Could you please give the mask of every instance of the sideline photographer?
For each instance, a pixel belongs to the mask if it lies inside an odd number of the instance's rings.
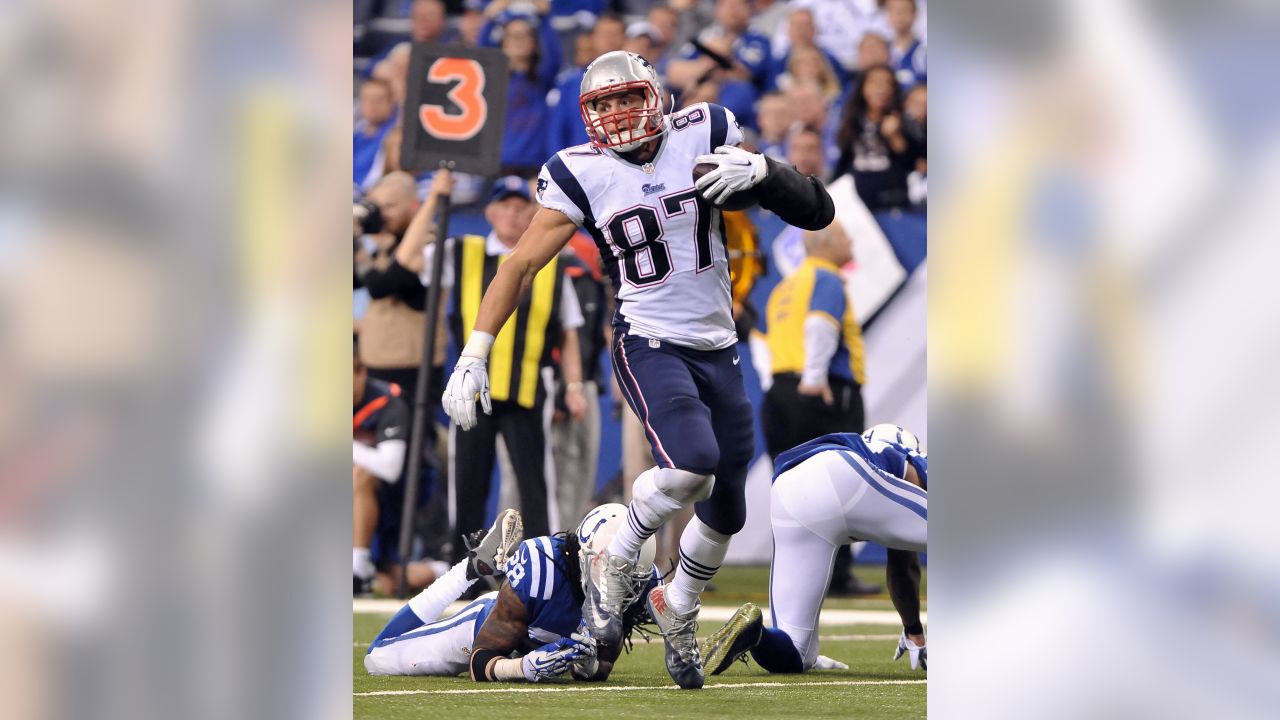
[[[371,377],[400,385],[403,398],[413,401],[424,342],[426,292],[416,273],[404,269],[395,261],[395,251],[419,206],[414,178],[405,172],[393,172],[382,178],[361,202],[353,206],[354,286],[367,289],[370,299],[360,326],[360,359]],[[439,342],[436,348],[435,372],[442,365],[444,348]],[[422,207],[423,211],[432,213],[433,207]]]

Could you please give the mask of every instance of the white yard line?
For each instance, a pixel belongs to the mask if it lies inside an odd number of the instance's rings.
[[[820,641],[840,642],[841,641],[890,641],[899,639],[899,635],[893,634],[857,634],[853,635],[822,635],[819,637]],[[367,642],[353,642],[353,648],[363,648],[367,647],[371,644]]]
[[[828,609],[821,612],[820,623],[827,625],[846,625],[861,624],[897,626],[902,623],[896,612],[889,610],[864,610]],[[353,613],[358,614],[393,614],[403,606],[403,601],[389,599],[353,598]],[[699,621],[710,622],[726,622],[737,608],[733,606],[705,606],[700,613]],[[442,617],[455,613],[464,607],[466,603],[456,602],[447,609]],[[761,607],[768,624],[770,615],[768,607]],[[921,621],[927,624],[927,613],[921,612]]]
[[[416,690],[391,690],[352,693],[355,696],[451,695],[463,695],[509,693],[529,693],[616,692],[669,690],[681,690],[677,685],[657,686],[611,686],[604,685],[588,687],[568,687],[562,686],[535,688],[527,687],[472,689]],[[792,683],[776,682],[714,683],[705,685],[702,690],[754,688],[782,688],[816,686],[861,686],[884,685],[926,685],[927,680],[890,680],[803,682]]]

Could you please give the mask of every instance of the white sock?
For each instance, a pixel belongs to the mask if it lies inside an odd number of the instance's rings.
[[[715,531],[704,524],[695,516],[686,527],[681,537],[679,565],[671,583],[666,587],[665,594],[667,604],[678,613],[683,614],[693,609],[700,594],[723,562],[726,555],[731,537]]]
[[[611,556],[620,556],[633,560],[637,558],[644,543],[651,536],[669,519],[681,510],[683,505],[658,489],[655,482],[655,477],[662,469],[655,467],[643,472],[636,480],[633,486],[633,499],[629,506],[628,521],[621,526],[609,545],[608,552]]]
[[[353,574],[363,580],[366,580],[374,576],[376,569],[371,561],[369,548],[353,547]]]
[[[408,601],[408,607],[425,623],[431,623],[438,619],[447,607],[461,596],[475,581],[466,578],[467,559],[456,564],[426,588]]]

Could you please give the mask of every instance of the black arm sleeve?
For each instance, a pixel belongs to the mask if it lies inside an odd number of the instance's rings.
[[[787,223],[806,230],[819,230],[828,226],[834,218],[834,204],[822,182],[815,177],[802,175],[792,167],[766,157],[768,174],[760,185],[761,197],[761,206],[775,213]]]
[[[377,299],[390,296],[398,298],[415,310],[424,311],[426,298],[425,289],[418,276],[403,267],[393,258],[385,271],[371,270],[362,277],[363,283],[368,290],[371,298]]]

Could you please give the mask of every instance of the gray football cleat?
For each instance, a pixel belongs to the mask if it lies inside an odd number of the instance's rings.
[[[648,609],[663,634],[666,647],[665,661],[668,673],[681,689],[701,689],[705,683],[704,671],[696,637],[696,624],[700,603],[695,604],[694,608],[684,614],[678,614],[667,603],[665,597],[666,586],[658,586],[650,591],[647,600]]]
[[[709,637],[701,647],[705,668],[711,676],[720,674],[729,668],[734,661],[744,657],[749,650],[759,643],[764,628],[762,611],[752,603],[746,603],[737,610],[727,623]]]
[[[586,584],[583,617],[592,635],[598,642],[616,647],[622,640],[622,611],[633,598],[635,588],[633,575],[636,563],[623,557],[610,555],[607,550],[599,553],[595,559],[596,566],[591,569],[591,579]]]
[[[507,509],[499,513],[494,523],[487,532],[479,531],[464,539],[468,552],[469,564],[468,577],[494,576],[501,573],[512,550],[523,541],[523,524],[519,510]]]

